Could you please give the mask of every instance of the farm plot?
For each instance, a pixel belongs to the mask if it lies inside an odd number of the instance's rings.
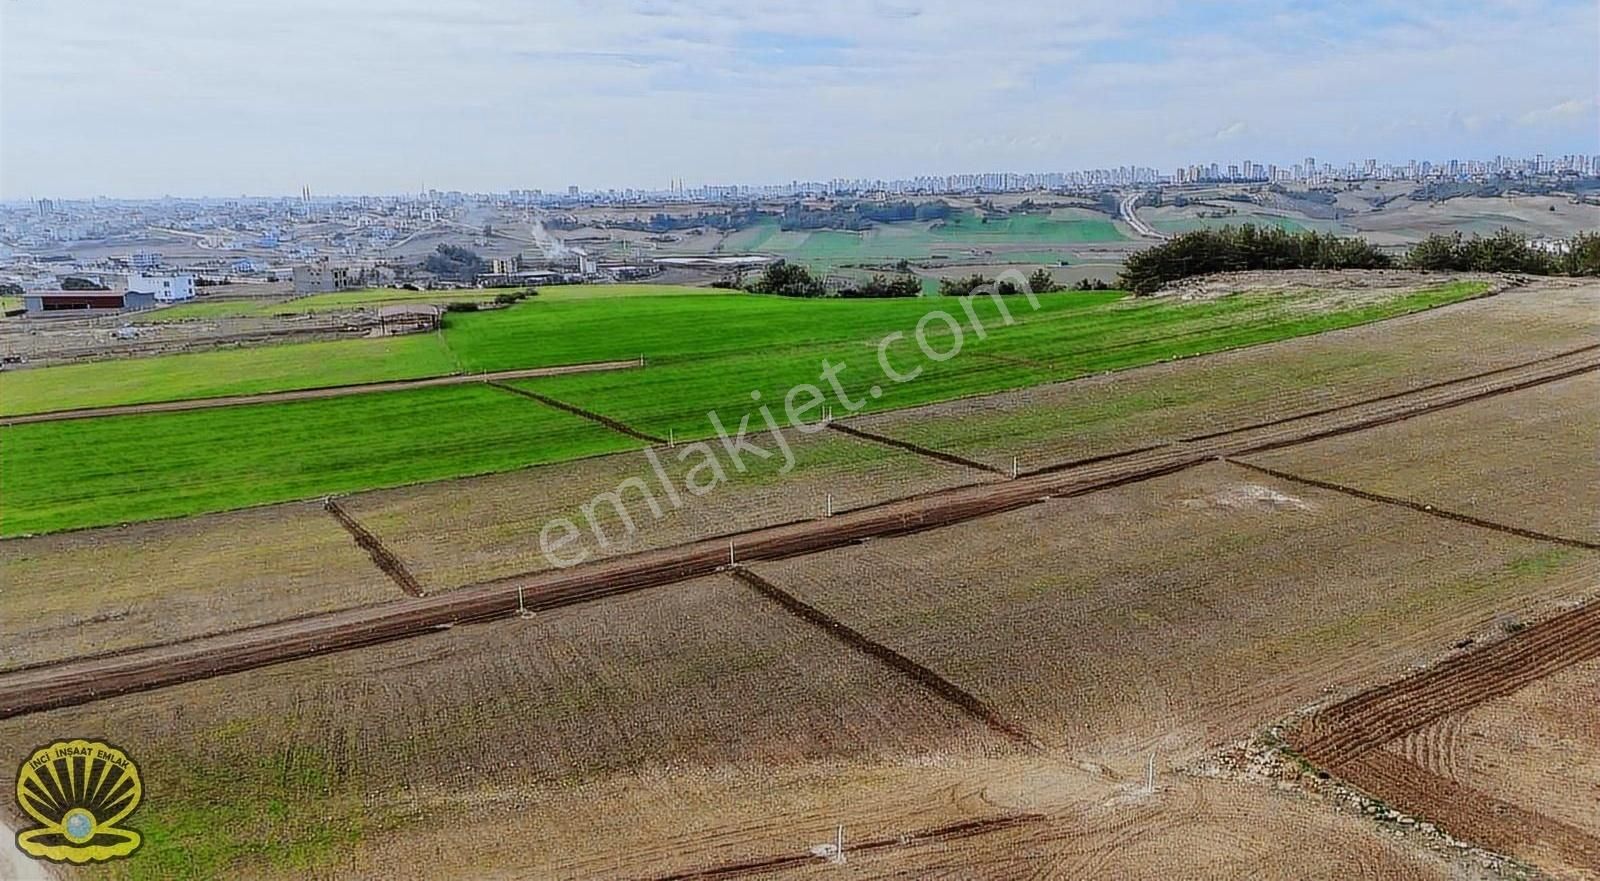
[[[0,541],[0,670],[194,636],[305,614],[393,599],[400,594],[335,522],[314,505],[300,504],[235,512],[212,517]]]
[[[789,881],[805,879],[987,879],[991,881],[1030,881],[1041,878],[1251,878],[1266,881],[1313,878],[1403,879],[1427,881],[1478,877],[1468,863],[1453,862],[1384,836],[1370,822],[1326,810],[1319,805],[1259,787],[1193,778],[1164,778],[1156,796],[1123,796],[1112,803],[1086,803],[1051,815],[1046,822],[1024,824],[989,834],[853,854],[845,866],[812,865],[772,876]]]
[[[1065,294],[1041,298],[1041,310],[1024,313],[1021,298],[1010,298],[1018,324],[1002,327],[996,303],[985,297],[970,306],[990,332],[962,358],[923,361],[913,382],[886,382],[870,332],[910,331],[927,309],[923,301],[790,301],[753,297],[644,297],[541,304],[545,313],[528,312],[529,303],[485,318],[511,322],[463,325],[446,337],[454,352],[480,366],[498,359],[526,360],[538,342],[555,334],[574,348],[554,342],[544,356],[565,364],[650,338],[677,354],[624,380],[598,373],[521,381],[516,386],[615,421],[649,437],[701,438],[713,435],[712,409],[736,426],[758,393],[777,410],[790,388],[822,383],[823,362],[857,367],[835,375],[857,406],[881,410],[1032,385],[1054,378],[1134,366],[1183,354],[1210,352],[1370,321],[1470,296],[1481,288],[1465,283],[1361,298],[1258,294],[1196,301],[1107,302],[1117,295]],[[5,529],[14,534],[187,514],[514,468],[626,448],[633,440],[568,415],[560,418],[485,399],[505,391],[461,387],[368,395],[363,398],[16,426],[0,431],[10,475]],[[936,321],[929,348],[954,342],[955,329]],[[97,464],[85,468],[73,450],[95,448]],[[283,456],[304,438],[313,444],[287,462]],[[69,483],[73,491],[56,499],[47,488]],[[551,319],[546,327],[528,319],[540,313]],[[708,333],[718,313],[729,320]]]
[[[1213,352],[1363,323],[1470,296],[1482,288],[1464,284],[1382,296],[1369,303],[1329,302],[1317,294],[1253,294],[1202,301],[1057,301],[1053,295],[1040,298],[1046,308],[1029,313],[1023,300],[1012,298],[1017,324],[1004,326],[987,298],[974,305],[986,328],[986,339],[964,329],[959,354],[941,362],[924,357],[915,343],[903,339],[886,355],[897,372],[922,371],[904,384],[888,381],[878,361],[878,337],[860,336],[830,344],[772,341],[761,349],[662,365],[624,379],[596,375],[557,377],[526,385],[658,436],[703,437],[712,433],[706,412],[715,409],[724,417],[752,411],[751,392],[760,391],[762,401],[777,401],[798,384],[819,383],[823,362],[846,365],[835,378],[861,412],[906,408],[934,401],[974,396],[1185,356]],[[939,321],[927,336],[934,351],[954,351],[954,332]],[[900,316],[900,325],[882,324],[876,330],[909,332],[929,305],[912,299],[913,312]],[[955,301],[937,301],[955,316],[963,316]],[[842,403],[834,412],[839,419],[846,415]]]
[[[15,415],[58,410],[241,394],[439,375],[456,372],[457,366],[437,333],[409,336],[290,344],[75,364],[0,373],[0,415]]]
[[[1252,424],[1260,420],[1336,406],[1528,361],[1600,342],[1600,286],[1529,287],[1441,310],[1235,351],[975,399],[956,401],[852,420],[860,428],[1007,468],[1015,455],[1026,469]]]
[[[361,396],[172,413],[21,425],[0,429],[6,471],[0,532],[10,535],[188,515],[475,473],[486,473],[625,449],[634,441],[591,422],[489,387],[451,386]]]
[[[599,558],[826,515],[830,496],[837,511],[922,492],[994,478],[992,474],[930,460],[835,432],[809,436],[790,430],[784,434],[795,456],[795,467],[785,475],[783,453],[770,435],[755,436],[753,442],[772,453],[768,460],[745,453],[746,472],[737,471],[718,445],[716,451],[728,480],[701,497],[687,490],[686,476],[704,460],[683,448],[656,450],[657,459],[682,505],[674,505],[649,460],[641,450],[507,473],[358,494],[341,503],[387,543],[432,591],[550,568],[540,546],[540,532],[555,518],[569,518],[584,534],[577,543],[562,550],[563,558],[580,549]],[[596,497],[614,492],[635,529],[631,532],[616,504]],[[709,471],[694,474],[697,486],[713,479]],[[619,484],[632,478],[644,482],[619,489]],[[592,512],[599,531],[589,523]],[[663,514],[655,517],[652,502]]]
[[[1505,697],[1495,698],[1469,710],[1441,719],[1385,747],[1427,770],[1520,807],[1537,812],[1600,837],[1600,715],[1600,661],[1588,661],[1547,677]]]
[[[1544,544],[1269,479],[1220,463],[1122,488],[1053,502],[977,522],[753,568],[767,579],[983,698],[1009,719],[1080,755],[1131,774],[1152,750],[1165,762],[1178,761],[1313,700],[1321,689],[1375,681],[1507,616],[1590,591],[1600,569],[1597,555],[1554,553]]]
[[[1590,542],[1600,542],[1600,376],[1585,374],[1544,386],[1356,434],[1253,456],[1248,461],[1288,473],[1426,504],[1497,523]]]
[[[719,578],[504,622],[0,722],[0,762],[17,763],[44,731],[106,730],[140,763],[146,795],[137,820],[147,839],[140,857],[103,867],[120,877],[304,876],[316,870],[349,873],[391,848],[414,859],[389,867],[412,878],[491,852],[537,876],[594,874],[548,869],[565,861],[598,860],[618,850],[700,830],[693,823],[743,825],[740,837],[719,838],[711,829],[698,846],[718,853],[653,853],[657,860],[720,862],[761,853],[795,833],[783,822],[801,813],[809,830],[865,808],[851,800],[863,784],[887,779],[903,785],[887,798],[893,812],[907,814],[906,792],[926,793],[935,817],[992,811],[985,804],[935,804],[938,788],[951,782],[936,766],[944,755],[1002,756],[1009,748],[965,717],[767,603],[730,579]],[[610,812],[587,809],[596,825],[574,825],[565,810],[586,801],[601,801]],[[683,802],[670,797],[675,774],[690,773]],[[694,807],[708,809],[698,820],[679,820]],[[413,833],[430,846],[411,851]]]

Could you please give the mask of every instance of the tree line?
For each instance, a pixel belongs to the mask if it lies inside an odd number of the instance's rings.
[[[1600,275],[1600,232],[1576,235],[1563,255],[1536,248],[1514,231],[1505,228],[1490,236],[1433,235],[1413,247],[1399,260],[1359,238],[1314,232],[1292,232],[1248,224],[1182,234],[1128,258],[1118,278],[1118,286],[1138,294],[1150,294],[1173,281],[1192,276],[1235,271],[1305,269],[1325,270],[1403,268],[1438,271],[1512,272],[1543,275]]]

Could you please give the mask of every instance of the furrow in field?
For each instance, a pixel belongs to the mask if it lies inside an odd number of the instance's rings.
[[[730,540],[718,538],[591,563],[569,569],[495,580],[441,595],[401,600],[383,606],[343,611],[106,659],[74,661],[0,676],[0,716],[13,716],[334,651],[418,635],[437,628],[504,617],[517,611],[519,601],[534,609],[584,602],[618,593],[673,583],[716,571],[729,562]],[[881,537],[915,533],[1033,505],[1050,498],[1083,494],[1176,472],[1212,459],[1360,430],[1596,369],[1600,364],[1561,362],[1536,364],[1523,371],[1418,396],[1386,400],[1375,406],[1277,427],[1267,435],[1172,446],[1071,470],[1030,476],[1004,482],[958,487],[914,498],[897,500],[825,518],[755,531],[733,541],[740,562],[790,558]]]
[[[1007,718],[977,696],[925,666],[858,631],[822,610],[803,601],[752,571],[742,566],[734,566],[731,571],[734,576],[790,613],[850,647],[882,663],[1009,739],[1038,749],[1041,741],[1023,727]]]

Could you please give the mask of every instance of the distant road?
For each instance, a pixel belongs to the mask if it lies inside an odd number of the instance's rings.
[[[64,410],[0,417],[0,426],[137,414],[187,411],[255,404],[288,402],[431,387],[636,368],[641,364],[638,360],[626,360],[532,368],[476,374],[452,374],[440,376],[239,395]]]
[[[1119,205],[1119,212],[1125,221],[1139,234],[1146,237],[1165,240],[1168,236],[1156,230],[1138,216],[1135,209],[1135,202],[1144,194],[1140,193],[1129,193],[1123,197]]]

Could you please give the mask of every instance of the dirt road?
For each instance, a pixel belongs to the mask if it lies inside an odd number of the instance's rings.
[[[0,417],[0,426],[123,415],[187,411],[254,404],[277,403],[482,382],[493,382],[578,373],[608,371],[638,368],[638,360],[627,360],[532,368],[476,374],[455,374],[420,378],[240,395],[53,411],[4,417]]]
[[[968,485],[839,513],[832,517],[803,521],[550,571],[501,579],[441,594],[309,616],[178,643],[15,670],[0,676],[0,719],[422,634],[436,629],[506,617],[517,612],[520,594],[529,610],[549,609],[708,575],[733,562],[787,559],[878,538],[919,532],[1029,506],[1053,498],[1070,497],[1165,475],[1216,459],[1273,449],[1390,423],[1600,369],[1600,351],[1585,349],[1478,377],[1298,417],[1287,416],[1196,441],[1176,443],[1002,482]]]

